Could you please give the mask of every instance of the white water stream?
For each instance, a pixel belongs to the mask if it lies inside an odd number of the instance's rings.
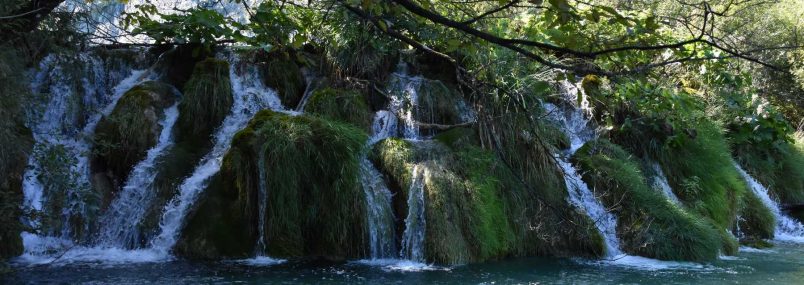
[[[783,213],[777,201],[770,197],[768,189],[762,185],[747,173],[738,163],[734,162],[734,165],[743,178],[748,184],[749,188],[759,197],[763,204],[769,208],[776,219],[777,223],[774,235],[776,240],[800,243],[804,243],[804,225],[801,223]]]

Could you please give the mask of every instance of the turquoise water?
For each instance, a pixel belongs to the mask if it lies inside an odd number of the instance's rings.
[[[602,283],[639,284],[804,284],[804,244],[778,244],[773,248],[763,251],[744,249],[735,257],[730,257],[704,264],[645,261],[640,268],[608,262],[571,259],[526,258],[445,268],[434,268],[418,271],[401,271],[354,262],[345,263],[295,262],[291,261],[269,266],[253,266],[232,261],[222,262],[202,262],[176,261],[157,263],[129,264],[66,264],[36,265],[14,264],[12,272],[0,277],[1,284],[81,283],[96,284],[130,284],[153,283],[176,284],[266,283],[277,284],[313,283],[318,284],[503,284],[598,284]]]

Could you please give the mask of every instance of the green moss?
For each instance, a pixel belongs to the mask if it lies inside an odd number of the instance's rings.
[[[618,218],[617,231],[624,250],[628,253],[666,260],[685,260],[702,261],[716,259],[722,243],[716,229],[708,224],[701,218],[686,212],[673,204],[658,191],[648,186],[637,162],[633,157],[621,148],[605,140],[596,140],[588,143],[575,153],[573,160],[581,170],[584,181],[592,188],[602,192],[601,199],[605,206],[611,209]]]
[[[294,109],[299,103],[304,94],[306,86],[305,79],[300,67],[295,60],[295,55],[286,51],[280,50],[266,54],[267,59],[261,70],[265,85],[274,89],[278,92],[280,98],[284,106]]]
[[[738,216],[737,224],[739,231],[743,236],[740,236],[741,242],[749,242],[752,240],[773,239],[776,222],[774,215],[752,191],[747,191],[742,195],[742,200],[739,206],[740,210]]]
[[[461,148],[469,146],[477,146],[479,143],[479,139],[474,129],[463,127],[456,127],[458,128],[453,128],[438,134],[432,138],[451,148]]]
[[[179,105],[179,117],[177,122],[178,140],[194,141],[200,144],[210,144],[209,138],[215,129],[219,126],[230,111],[233,101],[232,87],[229,76],[229,64],[225,61],[218,60],[213,58],[209,58],[196,64],[192,75],[184,86],[184,96]]]
[[[198,209],[191,214],[177,249],[182,255],[194,257],[240,257],[252,254],[257,241],[259,204],[257,200],[262,178],[267,190],[265,225],[266,254],[282,257],[316,256],[339,260],[365,256],[366,240],[365,199],[359,179],[359,157],[367,136],[364,132],[349,125],[312,116],[291,116],[266,110],[257,114],[246,128],[238,133],[233,140],[232,147],[225,157],[221,170],[200,199]]]
[[[804,204],[804,141],[800,139],[792,141],[793,143],[782,142],[775,147],[766,147],[747,144],[735,145],[733,148],[736,160],[756,179],[764,186],[784,204]]]
[[[325,88],[314,91],[305,108],[306,112],[324,117],[333,120],[349,123],[359,127],[365,130],[370,131],[372,120],[372,114],[365,99],[359,92],[352,90],[348,90],[328,88]]]
[[[396,217],[407,217],[407,197],[415,167],[422,172],[424,184],[426,225],[425,252],[428,261],[446,264],[456,264],[485,261],[511,256],[523,256],[544,253],[538,245],[546,246],[543,237],[546,233],[556,234],[557,230],[547,231],[545,227],[560,227],[568,224],[546,225],[544,217],[533,215],[535,211],[531,206],[539,203],[532,194],[493,153],[469,144],[454,145],[450,148],[436,141],[410,142],[397,139],[387,139],[375,145],[370,157],[392,180],[392,188],[396,192],[394,198]],[[598,253],[602,251],[602,240],[598,234],[591,234],[589,238],[574,246],[587,249],[600,246]],[[453,139],[468,131],[455,130],[441,135],[439,140],[459,141]],[[404,233],[404,225],[397,232]]]
[[[687,208],[709,219],[721,229],[730,229],[734,223],[738,208],[738,203],[746,189],[746,185],[733,165],[728,145],[719,127],[710,122],[702,122],[696,128],[697,134],[695,138],[689,140],[678,146],[662,146],[663,151],[656,156],[674,192]],[[629,146],[629,148],[639,148],[643,146]]]
[[[176,99],[175,91],[172,86],[154,81],[150,81],[141,84],[126,92],[121,98],[111,113],[100,120],[95,130],[91,162],[91,167],[93,174],[93,183],[96,189],[101,191],[107,204],[113,195],[125,181],[133,166],[144,158],[148,150],[155,145],[161,129],[159,121],[164,109],[172,105]]]

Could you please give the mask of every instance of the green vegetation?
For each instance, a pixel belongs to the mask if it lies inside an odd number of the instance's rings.
[[[354,90],[350,90],[327,88],[315,90],[306,106],[305,111],[326,118],[352,124],[361,128],[367,131],[371,131],[372,117],[372,113],[365,99],[362,94]]]
[[[177,122],[178,140],[193,140],[201,144],[209,143],[208,139],[230,111],[233,101],[232,87],[229,78],[229,64],[225,61],[209,58],[196,64],[192,75],[184,87],[184,95],[178,107],[180,115]]]
[[[224,158],[222,170],[213,180],[199,203],[199,208],[191,216],[177,249],[184,256],[201,258],[238,257],[253,255],[257,237],[259,202],[256,198],[263,183],[267,194],[265,224],[266,254],[278,257],[292,257],[315,256],[338,260],[363,257],[366,253],[365,199],[359,179],[359,155],[368,136],[362,131],[349,125],[312,116],[291,116],[266,110],[257,114],[245,129],[236,134],[231,149]]]
[[[425,253],[428,261],[446,264],[458,264],[491,260],[511,256],[524,256],[538,254],[567,254],[593,256],[601,254],[603,250],[602,239],[590,223],[582,218],[555,225],[549,224],[540,216],[532,216],[535,210],[528,205],[543,203],[535,199],[532,194],[493,153],[467,143],[471,142],[471,136],[467,131],[455,130],[440,135],[437,140],[455,142],[449,147],[435,141],[409,142],[396,139],[388,139],[379,143],[372,152],[371,158],[384,171],[389,174],[395,191],[394,202],[396,215],[406,217],[408,197],[414,168],[418,168],[424,182],[426,226]],[[549,244],[567,237],[574,231],[584,229],[583,238]],[[587,226],[576,229],[564,229],[559,227],[574,222]],[[553,206],[567,208],[566,204],[561,203]],[[466,138],[457,138],[462,134],[468,134]],[[404,232],[404,224],[399,230]]]
[[[767,239],[772,239],[774,236],[774,231],[777,224],[774,215],[752,191],[746,191],[740,204],[737,223],[737,227],[743,236],[738,236],[742,242],[753,243]]]
[[[284,106],[293,109],[299,104],[304,94],[306,82],[299,65],[296,61],[296,54],[292,51],[278,50],[265,54],[265,61],[261,67],[262,76],[266,86],[270,87],[276,90]]]
[[[163,110],[171,106],[177,100],[175,89],[170,85],[154,81],[150,81],[141,84],[126,92],[120,99],[114,109],[110,114],[99,121],[95,131],[91,162],[93,181],[96,190],[101,191],[106,205],[126,180],[133,166],[144,158],[147,151],[155,145],[161,130],[160,119],[163,115]]]
[[[648,186],[635,158],[620,147],[605,140],[590,141],[576,153],[573,158],[583,174],[583,178],[590,187],[599,191],[603,204],[614,212],[618,219],[617,232],[625,251],[632,254],[665,260],[682,260],[703,261],[716,259],[722,246],[718,231],[723,231],[713,227],[698,216],[688,213],[683,209],[673,204],[659,191]]]

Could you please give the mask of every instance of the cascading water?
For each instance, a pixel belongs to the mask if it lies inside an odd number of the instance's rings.
[[[650,165],[653,172],[653,176],[651,184],[656,189],[660,190],[663,195],[671,202],[676,205],[681,205],[681,203],[677,196],[673,192],[663,171],[658,163],[652,162]]]
[[[318,86],[319,82],[319,78],[311,71],[304,69],[303,72],[306,86],[302,97],[298,105],[295,109],[296,112],[303,112],[312,94]]]
[[[174,126],[178,117],[178,106],[174,105],[164,111],[164,119],[159,123],[162,128],[156,145],[147,152],[145,159],[134,166],[129,177],[118,196],[112,203],[107,211],[101,219],[101,225],[97,240],[98,245],[103,246],[125,248],[137,248],[140,244],[140,234],[138,225],[142,220],[148,207],[156,196],[151,186],[157,173],[156,161],[174,144],[172,135]]]
[[[33,240],[42,235],[61,238],[67,240],[82,240],[90,229],[93,221],[83,220],[78,228],[70,223],[78,218],[85,219],[93,218],[92,194],[89,177],[89,157],[91,142],[87,138],[91,136],[100,118],[112,111],[118,99],[130,88],[147,78],[148,72],[141,70],[135,70],[125,65],[114,68],[99,58],[88,53],[83,53],[70,60],[52,55],[43,60],[34,76],[31,86],[34,93],[49,93],[49,101],[43,104],[41,112],[34,111],[30,114],[28,125],[31,129],[36,143],[35,154],[30,156],[27,168],[23,178],[23,209],[32,210],[58,219],[51,218],[49,225],[45,225],[41,219],[27,219],[22,222],[40,231],[40,235],[28,234],[24,235],[24,243],[29,244],[42,242]],[[71,164],[55,170],[49,169],[45,165],[52,167],[53,161],[48,161],[48,152],[54,149],[64,151],[60,153]],[[45,205],[56,196],[63,196],[62,210],[58,213],[54,213]]]
[[[767,189],[747,173],[738,163],[734,162],[734,165],[743,178],[748,184],[749,188],[759,197],[763,204],[771,210],[777,222],[777,224],[774,235],[776,240],[804,243],[804,225],[783,213],[779,205],[774,199],[770,197]]]
[[[606,253],[608,257],[615,257],[622,254],[616,234],[617,221],[615,216],[608,212],[583,180],[575,167],[566,158],[572,155],[587,142],[595,137],[596,133],[585,116],[584,111],[587,110],[585,97],[577,86],[568,82],[563,82],[561,87],[564,95],[569,102],[578,102],[578,96],[583,96],[581,102],[581,108],[563,108],[547,103],[543,104],[550,119],[557,124],[570,139],[571,144],[564,156],[556,155],[555,157],[564,174],[564,179],[567,186],[571,204],[584,210],[594,222],[599,232],[603,235],[606,247]]]
[[[47,226],[40,218],[23,219],[24,223],[35,229],[39,229],[39,233],[22,232],[24,253],[19,259],[30,263],[53,262],[61,251],[61,260],[92,260],[100,253],[75,245],[75,241],[81,242],[87,238],[94,221],[96,203],[89,198],[93,196],[89,178],[89,158],[91,142],[88,138],[92,135],[99,120],[104,116],[110,114],[123,94],[137,84],[149,79],[152,74],[149,70],[137,70],[125,63],[105,61],[89,53],[83,53],[70,60],[55,56],[50,56],[43,60],[34,76],[31,86],[34,93],[49,93],[49,101],[44,103],[41,112],[32,112],[29,121],[36,143],[36,149],[43,152],[55,147],[64,150],[63,155],[73,158],[67,168],[59,168],[67,173],[55,173],[68,177],[68,181],[53,181],[52,172],[48,172],[44,165],[53,162],[44,161],[37,155],[32,155],[23,178],[24,208],[59,218],[54,225],[52,220]],[[46,205],[61,194],[64,200],[63,209],[58,213],[53,213]],[[114,256],[116,262],[136,261],[142,259],[142,255]],[[74,219],[82,219],[81,228],[72,228]],[[63,252],[64,249],[76,249]]]
[[[400,117],[403,121],[403,138],[411,140],[415,140],[419,139],[419,127],[415,120],[414,116],[418,109],[418,90],[421,85],[423,78],[416,76],[414,77],[407,74],[407,64],[401,61],[398,65],[398,71],[393,74],[391,83],[389,87],[389,93],[392,94],[390,105],[390,109]]]
[[[402,247],[400,255],[405,259],[417,262],[425,262],[424,249],[425,230],[426,224],[425,213],[424,186],[426,175],[426,169],[421,169],[418,165],[413,167],[410,189],[408,193],[408,215],[405,221],[406,229],[402,241]]]
[[[395,223],[395,219],[392,207],[392,194],[385,183],[382,175],[367,158],[365,154],[361,159],[360,165],[361,167],[361,183],[366,196],[367,208],[367,218],[369,230],[369,241],[371,256],[372,259],[381,259],[394,258],[396,253],[394,221]],[[397,122],[395,115],[388,111],[382,110],[376,113],[372,127],[372,134],[367,143],[365,152],[369,151],[373,145],[383,139],[393,136],[396,132]]]
[[[219,171],[223,156],[229,148],[233,137],[236,132],[243,128],[256,112],[263,109],[285,110],[275,91],[265,87],[261,82],[259,72],[255,67],[250,65],[240,66],[239,61],[236,57],[232,56],[229,61],[231,65],[230,72],[234,98],[234,103],[231,110],[215,134],[213,148],[201,161],[194,171],[192,175],[183,181],[178,190],[178,195],[171,200],[165,207],[160,223],[160,233],[151,242],[152,248],[163,253],[167,253],[177,241],[178,235],[183,226],[187,213],[207,184],[209,178]]]

